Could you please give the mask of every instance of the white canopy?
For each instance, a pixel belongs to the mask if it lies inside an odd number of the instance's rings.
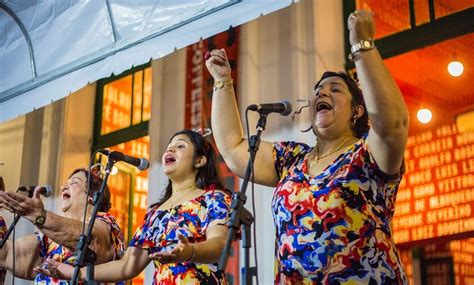
[[[74,0],[66,1],[44,0],[31,1],[27,0],[0,1],[0,122],[16,117],[60,99],[92,82],[121,72],[130,68],[164,56],[178,49],[223,31],[232,26],[237,26],[291,4],[291,0],[136,0]]]

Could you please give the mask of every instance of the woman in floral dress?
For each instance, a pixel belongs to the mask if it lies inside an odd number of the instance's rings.
[[[352,55],[360,81],[361,89],[346,73],[326,72],[317,83],[309,100],[311,128],[316,137],[314,146],[288,141],[274,143],[262,141],[255,159],[255,182],[275,188],[272,201],[272,210],[275,227],[275,284],[407,284],[407,279],[393,240],[390,225],[393,214],[397,189],[403,173],[403,157],[408,131],[408,113],[399,89],[386,68],[374,44],[374,21],[371,13],[366,11],[356,11],[348,18],[348,24]],[[206,58],[206,64],[215,81],[211,116],[217,147],[232,171],[243,178],[248,160],[248,144],[243,135],[230,72],[230,65],[224,49],[211,51]]]
[[[164,171],[170,180],[162,199],[149,208],[142,224],[137,230],[124,256],[121,260],[95,266],[94,273],[94,280],[101,282],[111,282],[130,279],[138,275],[152,259],[155,265],[153,284],[227,284],[225,274],[217,269],[217,262],[226,240],[231,196],[225,190],[218,177],[214,151],[211,144],[198,132],[187,130],[183,130],[172,137],[162,159]],[[72,274],[72,267],[51,261],[49,270],[38,268],[42,273],[70,278]],[[83,279],[87,270],[83,268],[80,275]]]

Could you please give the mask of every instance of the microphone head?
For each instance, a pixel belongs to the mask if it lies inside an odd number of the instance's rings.
[[[147,169],[149,168],[149,164],[150,164],[148,160],[144,158],[140,158],[140,163],[137,167],[138,169],[142,171]]]
[[[53,190],[51,186],[49,185],[44,185],[43,187],[42,185],[41,193],[42,193],[44,197],[50,197],[53,192]]]
[[[284,111],[280,114],[283,116],[288,116],[292,111],[292,107],[289,101],[285,100],[282,100],[281,102],[285,107]]]

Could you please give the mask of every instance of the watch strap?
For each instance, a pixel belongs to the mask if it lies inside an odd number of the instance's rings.
[[[365,51],[370,50],[375,48],[375,44],[373,40],[371,39],[367,39],[369,40],[362,40],[352,45],[350,49],[351,53],[347,56],[350,61],[354,61],[356,58],[356,53],[360,52],[361,51]]]
[[[44,225],[46,221],[46,217],[47,213],[46,209],[43,208],[42,210],[42,214],[39,215],[35,218],[34,223],[36,226],[40,226]]]

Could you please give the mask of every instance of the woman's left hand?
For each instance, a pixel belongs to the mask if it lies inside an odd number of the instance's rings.
[[[375,31],[375,26],[372,12],[363,10],[357,10],[350,14],[347,23],[350,35],[350,44],[353,45],[361,41],[361,40],[365,40],[374,39]]]
[[[152,260],[156,260],[162,263],[177,263],[182,262],[189,261],[194,254],[193,251],[194,251],[193,247],[189,242],[187,238],[181,234],[178,234],[179,241],[177,245],[173,250],[166,252],[157,252],[149,254],[149,256]]]

